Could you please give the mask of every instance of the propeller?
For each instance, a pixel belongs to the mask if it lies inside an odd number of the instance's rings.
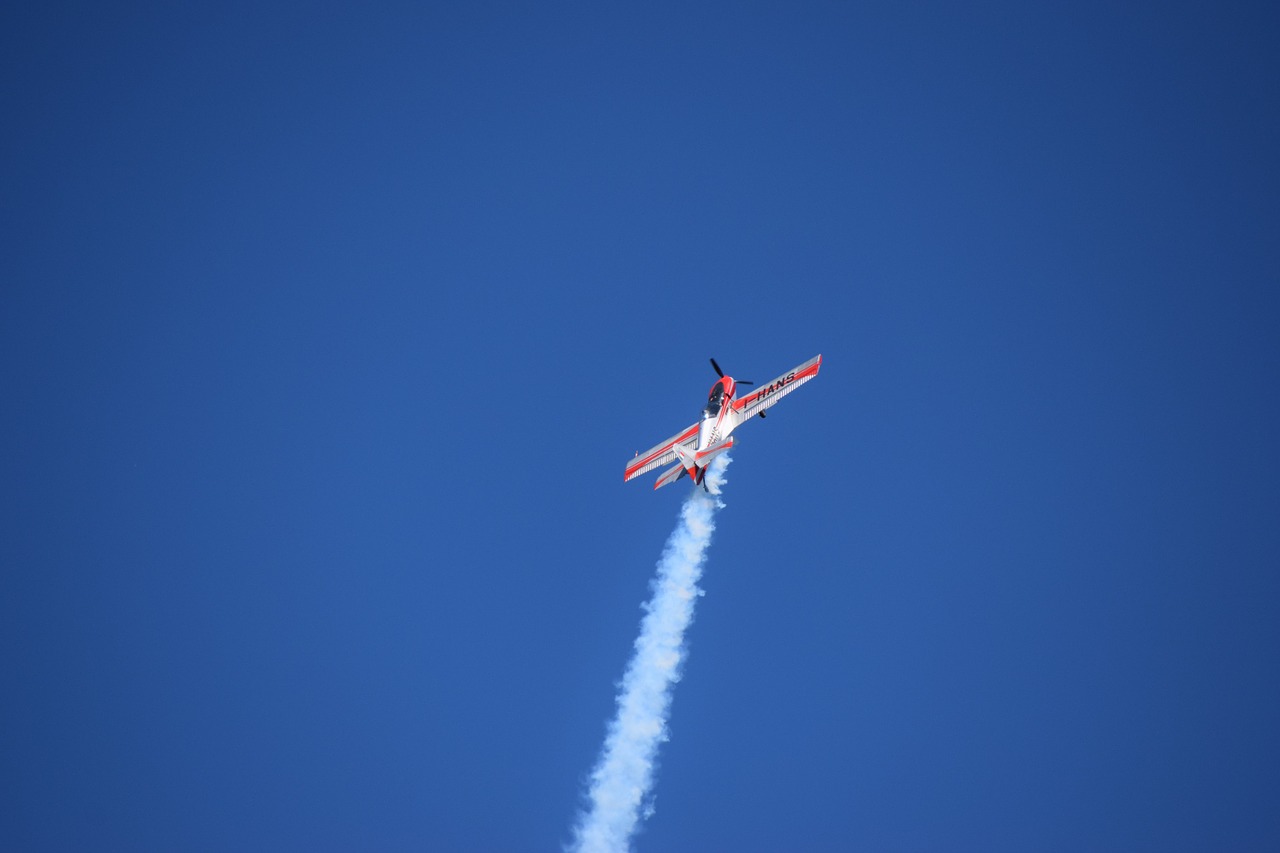
[[[723,378],[725,375],[714,358],[710,358],[710,362],[713,368],[718,375]],[[735,380],[736,384],[741,385],[754,385],[754,382],[746,380]]]

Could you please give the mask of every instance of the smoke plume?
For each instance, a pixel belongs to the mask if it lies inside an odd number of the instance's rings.
[[[679,680],[687,650],[684,637],[693,615],[704,558],[714,529],[715,511],[724,505],[718,499],[730,457],[726,452],[713,460],[705,478],[711,494],[693,488],[682,506],[677,526],[667,542],[651,587],[653,595],[646,605],[633,655],[620,685],[616,713],[609,725],[602,752],[591,775],[587,809],[579,815],[570,849],[575,853],[624,853],[630,849],[630,840],[642,815],[647,818],[652,812],[651,792],[659,743],[667,739],[667,721],[675,682]]]

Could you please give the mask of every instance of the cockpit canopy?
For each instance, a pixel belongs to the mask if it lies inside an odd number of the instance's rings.
[[[723,382],[718,382],[711,390],[706,408],[703,411],[703,418],[705,419],[714,417],[718,415],[723,405],[725,397],[725,390]]]

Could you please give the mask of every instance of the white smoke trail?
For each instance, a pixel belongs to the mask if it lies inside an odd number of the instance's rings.
[[[692,619],[705,553],[712,537],[715,511],[724,505],[718,499],[730,457],[724,452],[712,462],[705,478],[711,494],[695,487],[683,505],[677,526],[668,540],[651,586],[654,595],[646,605],[634,652],[620,686],[616,715],[609,725],[602,751],[591,777],[589,810],[579,815],[571,848],[574,853],[626,853],[643,808],[646,819],[653,811],[646,799],[653,783],[657,746],[667,738],[667,721],[674,683],[679,680],[686,652],[684,634]]]

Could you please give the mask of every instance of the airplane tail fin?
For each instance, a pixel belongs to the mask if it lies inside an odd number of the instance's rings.
[[[679,462],[690,476],[696,479],[698,463],[696,453],[687,449],[677,444],[674,449]]]

